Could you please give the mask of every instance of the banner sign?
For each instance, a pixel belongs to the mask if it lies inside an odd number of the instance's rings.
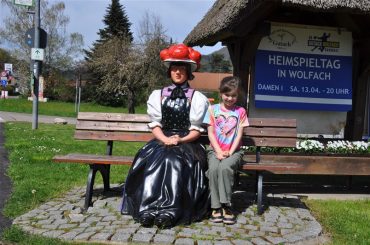
[[[19,5],[21,5],[31,7],[34,5],[33,0],[14,0],[14,4]]]
[[[304,26],[272,23],[270,35],[262,39],[259,46],[256,54],[254,87],[255,97],[255,106],[261,108],[277,108],[338,111],[349,111],[352,107],[352,33],[339,28]]]
[[[12,64],[8,63],[4,63],[4,69],[5,71],[9,71],[10,73],[8,74],[12,74],[13,72],[13,68]]]
[[[2,77],[1,78],[0,82],[1,80],[1,86],[6,87],[7,83],[7,80]],[[5,76],[5,78],[6,78],[6,77]]]

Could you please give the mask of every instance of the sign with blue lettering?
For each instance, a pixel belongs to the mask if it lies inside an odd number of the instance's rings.
[[[1,86],[6,87],[7,83],[7,80],[5,80],[1,79]]]
[[[299,109],[315,110],[348,111],[352,109],[352,37],[351,33],[337,28],[326,28],[296,25],[292,26],[272,23],[270,36],[262,38],[256,54],[254,87],[255,97],[255,106],[261,108],[276,108]]]

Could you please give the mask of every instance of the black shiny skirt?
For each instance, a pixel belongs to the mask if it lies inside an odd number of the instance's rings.
[[[173,225],[186,224],[203,219],[207,215],[210,205],[210,196],[208,186],[208,180],[205,175],[208,166],[205,149],[200,143],[195,142],[180,144],[177,146],[167,146],[154,139],[146,144],[137,154],[127,177],[123,192],[122,213],[129,213],[137,222],[143,213],[149,213],[155,216],[163,214],[168,215],[173,218]]]

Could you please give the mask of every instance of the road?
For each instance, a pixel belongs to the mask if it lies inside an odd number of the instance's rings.
[[[9,112],[0,111],[0,122],[9,121],[17,121],[32,122],[32,114],[23,113]],[[41,123],[54,123],[54,120],[57,118],[61,118],[66,120],[68,124],[75,124],[77,119],[69,117],[48,116],[43,115],[39,115],[38,118],[38,122]]]

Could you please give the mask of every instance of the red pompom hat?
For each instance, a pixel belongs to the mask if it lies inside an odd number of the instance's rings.
[[[175,44],[166,49],[163,49],[160,53],[160,57],[166,67],[170,67],[170,64],[174,62],[180,62],[189,63],[191,66],[191,71],[193,72],[197,70],[200,66],[201,54],[197,51],[192,48],[187,46],[183,44]]]

